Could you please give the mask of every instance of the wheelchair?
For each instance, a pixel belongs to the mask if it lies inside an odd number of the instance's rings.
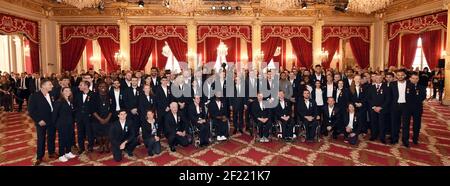
[[[269,130],[269,143],[271,140],[271,136],[275,139],[282,139],[282,129],[281,122],[277,121],[273,122],[272,121],[272,126]],[[250,119],[250,122],[252,126],[253,140],[256,142],[260,142],[259,130],[259,129],[256,123],[257,122],[252,119]]]
[[[294,139],[297,140],[303,138],[306,142],[307,134],[307,130],[308,130],[306,125],[307,125],[306,123],[297,118],[294,127]],[[320,142],[321,140],[321,124],[320,120],[316,120],[317,126],[315,130],[314,141],[316,142]]]
[[[188,127],[187,134],[188,132],[188,138],[189,144],[194,144],[194,145],[197,149],[200,145],[200,129],[196,126],[191,123],[190,123]]]
[[[210,118],[208,122],[209,123],[210,129],[210,136],[209,134],[210,139],[209,141],[212,145],[212,143],[216,143],[221,142],[217,140],[217,130],[213,123],[213,122]],[[227,120],[227,127],[225,136],[227,136],[227,140],[224,141],[230,140],[229,139],[231,136],[229,132],[230,128],[230,122],[231,121]]]

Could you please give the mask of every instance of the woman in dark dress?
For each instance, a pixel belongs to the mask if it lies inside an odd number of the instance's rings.
[[[7,77],[5,76],[0,76],[0,105],[4,107],[5,111],[10,112],[14,111],[13,110],[12,103],[12,94],[11,92],[12,88],[10,83]]]
[[[359,133],[360,135],[360,126],[361,128],[359,117],[358,119],[358,115],[355,110],[355,106],[351,103],[349,104],[348,105],[347,111],[344,115],[344,120],[343,120],[345,128],[344,132],[345,142],[350,144],[353,145],[357,144]]]
[[[54,110],[52,116],[53,121],[56,125],[58,131],[59,155],[60,155],[59,159],[62,163],[76,157],[71,152],[71,147],[73,146],[74,130],[74,108],[72,102],[72,92],[70,87],[63,87],[61,90],[61,94],[60,98],[56,101]]]
[[[109,126],[110,128],[110,122],[112,115],[113,108],[111,107],[112,103],[112,99],[108,93],[108,87],[105,82],[101,82],[98,86],[98,93],[94,97],[94,109],[93,118],[95,129],[95,133],[100,146],[99,149],[101,153],[109,153],[110,151],[108,136]]]
[[[155,154],[159,154],[161,151],[160,137],[162,132],[155,118],[155,111],[151,109],[146,112],[146,117],[145,121],[141,122],[142,132],[142,136],[144,143],[147,148],[147,151],[149,156],[153,156]]]

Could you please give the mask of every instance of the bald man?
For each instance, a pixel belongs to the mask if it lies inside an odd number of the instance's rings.
[[[179,144],[184,147],[188,146],[188,142],[186,128],[187,130],[187,124],[186,120],[178,108],[178,103],[176,102],[171,102],[169,107],[170,109],[169,114],[168,112],[164,118],[165,120],[164,125],[165,123],[165,132],[168,139],[169,146],[171,151],[174,152],[176,151],[175,147]]]

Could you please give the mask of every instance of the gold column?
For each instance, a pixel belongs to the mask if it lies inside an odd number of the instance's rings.
[[[188,39],[188,54],[189,54],[187,58],[188,66],[193,69],[195,69],[198,67],[197,58],[198,58],[197,53],[197,22],[196,24],[195,20],[192,19],[187,21]]]
[[[318,20],[314,23],[313,28],[313,65],[321,64],[321,60],[320,56],[322,48],[322,28],[324,25],[324,21],[322,20]]]
[[[373,22],[370,27],[370,58],[369,67],[372,67],[372,69],[375,69],[376,65],[378,67],[382,66],[379,64],[375,64],[375,46],[375,25]]]
[[[261,51],[261,39],[262,41],[261,35],[261,31],[262,21],[258,19],[252,22],[252,65],[254,66],[247,66],[248,69],[250,69],[254,67],[259,68],[260,66],[261,60],[260,62],[257,58]]]
[[[446,52],[447,55],[445,57],[445,81],[444,88],[445,88],[444,92],[445,96],[444,94],[443,104],[446,105],[450,105],[450,39],[449,41],[448,36],[447,34]],[[447,26],[448,25],[450,24],[450,14],[448,14]],[[447,33],[450,33],[450,27],[447,27]],[[450,6],[450,1],[447,5],[447,10]]]
[[[119,62],[122,70],[129,70],[130,68],[130,44],[129,29],[128,24],[126,19],[122,18],[123,19],[118,20],[118,23],[120,31],[120,50],[122,57],[123,55],[123,60]]]

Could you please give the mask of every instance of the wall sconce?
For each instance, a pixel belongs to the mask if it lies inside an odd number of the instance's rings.
[[[441,53],[441,59],[446,59],[444,58],[448,55],[447,54],[446,50],[442,50]]]
[[[121,65],[124,60],[125,62],[125,57],[120,50],[119,51],[115,53],[114,57],[116,64],[117,65]]]
[[[323,47],[320,53],[320,57],[322,62],[326,62],[324,61],[328,60],[328,58],[329,54],[327,50],[326,52],[324,48]]]

